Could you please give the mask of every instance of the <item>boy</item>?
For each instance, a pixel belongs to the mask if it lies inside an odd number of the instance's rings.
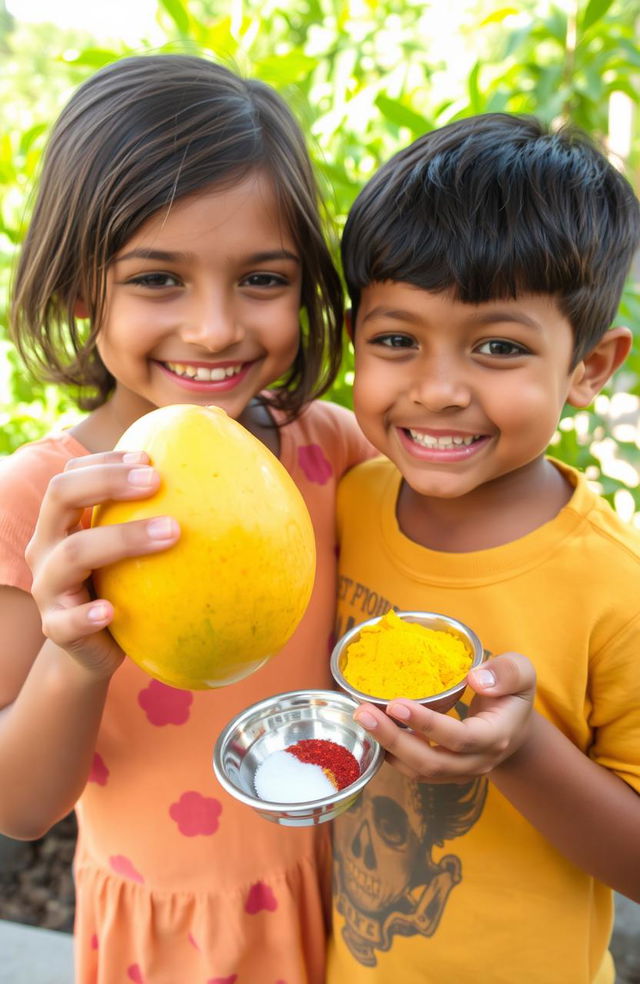
[[[478,695],[455,715],[439,715],[405,699],[391,702],[388,716],[366,703],[355,714],[387,749],[398,769],[386,764],[355,806],[335,822],[335,915],[328,984],[499,984],[612,984],[614,973],[607,946],[612,925],[612,887],[640,901],[640,534],[624,525],[577,472],[544,456],[565,404],[586,408],[628,354],[631,338],[628,328],[610,328],[640,235],[640,207],[629,185],[585,136],[567,129],[551,134],[532,118],[490,114],[455,122],[416,141],[386,164],[358,196],[345,227],[342,258],[351,299],[355,362],[354,402],[360,426],[383,456],[354,469],[343,481],[339,499],[340,567],[339,632],[389,608],[439,611],[468,623],[492,653],[515,649],[530,657],[499,656],[469,678]],[[528,711],[538,676],[535,711]]]

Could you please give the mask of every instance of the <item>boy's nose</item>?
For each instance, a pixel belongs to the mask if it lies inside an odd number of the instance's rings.
[[[194,299],[185,315],[181,330],[181,334],[184,340],[214,352],[220,352],[240,341],[244,334],[243,329],[235,315],[234,306],[223,297],[210,295]]]
[[[471,399],[471,393],[470,388],[463,376],[450,362],[442,363],[434,363],[431,359],[427,365],[423,365],[413,380],[409,394],[411,401],[424,407],[430,411],[436,413],[451,409],[457,409],[467,407]]]

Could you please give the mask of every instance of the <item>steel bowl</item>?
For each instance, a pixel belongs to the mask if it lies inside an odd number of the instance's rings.
[[[227,724],[217,739],[213,757],[213,770],[221,786],[239,801],[251,807],[262,817],[285,826],[308,826],[331,820],[350,807],[381,766],[385,750],[352,718],[358,703],[346,694],[327,690],[302,690],[279,694],[261,701],[244,710]],[[287,803],[270,802],[259,798],[255,790],[254,779],[258,767],[272,753],[281,750],[303,739],[323,739],[336,742],[352,753],[360,766],[361,774],[352,784],[325,797],[310,801]]]
[[[385,710],[391,699],[365,693],[352,686],[343,675],[347,659],[346,653],[349,645],[356,641],[363,628],[374,625],[380,621],[383,616],[377,616],[353,627],[340,638],[332,652],[330,664],[332,674],[340,689],[360,703],[365,701]],[[471,669],[481,664],[488,654],[484,650],[478,637],[469,627],[456,619],[435,612],[408,611],[395,613],[403,620],[418,623],[430,629],[446,631],[461,639],[472,653]],[[466,688],[466,675],[459,683],[439,693],[417,698],[417,702],[436,711],[445,713],[453,707]]]

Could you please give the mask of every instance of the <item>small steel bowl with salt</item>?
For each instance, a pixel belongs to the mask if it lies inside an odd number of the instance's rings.
[[[302,690],[279,694],[261,701],[242,711],[227,724],[216,741],[213,758],[213,770],[221,786],[233,797],[252,808],[262,817],[285,826],[308,826],[331,820],[350,807],[379,769],[384,759],[384,749],[352,717],[359,703],[347,694],[326,690]]]
[[[445,714],[453,707],[465,690],[467,673],[481,664],[488,654],[473,630],[459,620],[439,613],[423,611],[400,611],[369,619],[353,627],[339,639],[332,652],[330,663],[331,672],[341,691],[351,696],[360,703],[367,702],[385,710],[391,700],[401,697],[409,697],[424,706]],[[398,618],[401,622],[415,624],[436,633],[445,633],[468,652],[469,662],[463,673],[448,686],[437,688],[436,692],[415,694],[384,692],[373,693],[355,686],[349,677],[349,647],[360,641],[363,632],[379,628],[383,620]],[[401,640],[398,636],[398,645],[393,650],[393,658],[398,666],[403,656]],[[420,664],[414,668],[413,685],[420,679]],[[427,646],[424,661],[429,659]],[[394,666],[393,662],[389,668],[393,672]]]

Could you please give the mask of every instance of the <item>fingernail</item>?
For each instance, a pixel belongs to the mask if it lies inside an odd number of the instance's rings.
[[[354,715],[355,720],[365,728],[371,730],[375,729],[377,727],[378,723],[375,717],[365,710],[356,712]]]
[[[480,668],[474,671],[474,680],[480,685],[488,688],[494,686],[496,682],[495,674],[491,670],[484,668]]]
[[[178,530],[177,522],[169,517],[157,517],[148,521],[147,526],[147,533],[151,539],[159,541],[171,539],[175,536]]]
[[[109,609],[107,605],[101,602],[98,602],[90,607],[87,612],[88,620],[95,623],[99,623],[105,621],[109,615]]]
[[[154,482],[155,476],[154,469],[150,467],[142,467],[130,470],[127,477],[129,483],[137,487],[148,487]]]
[[[411,713],[408,707],[403,704],[390,704],[388,707],[388,713],[395,718],[406,721],[410,718]]]
[[[122,460],[124,464],[135,464],[143,462],[145,460],[145,456],[144,452],[127,452],[123,454]]]

